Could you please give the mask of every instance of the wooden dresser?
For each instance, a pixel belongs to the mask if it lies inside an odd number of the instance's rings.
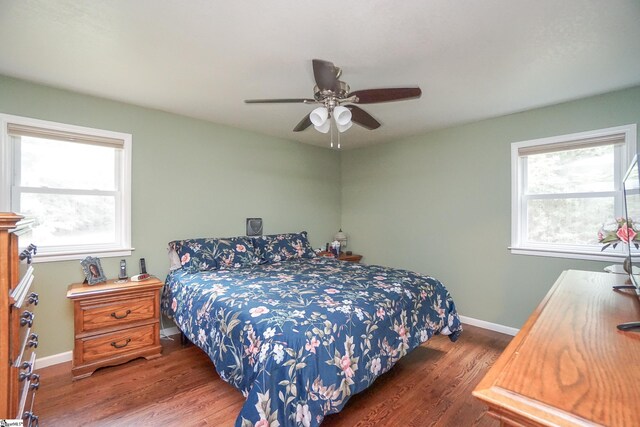
[[[34,278],[33,269],[30,264],[36,249],[34,245],[24,242],[30,230],[30,222],[22,220],[22,216],[11,213],[0,213],[0,392],[0,419],[23,419],[25,426],[37,425],[39,419],[32,411],[35,393],[39,386],[39,375],[34,373],[36,355],[34,350],[38,344],[38,337],[33,328],[35,319],[34,308],[38,303],[38,295],[30,290]]]
[[[624,284],[626,275],[569,270],[562,274],[544,299],[472,394],[488,405],[490,414],[501,421],[501,425],[516,426],[640,426],[640,332],[623,332],[616,329],[616,324],[640,320],[640,302],[632,290],[614,291],[611,286]]]
[[[74,379],[89,377],[97,368],[120,364],[139,357],[150,359],[161,356],[160,329],[160,311],[159,292],[164,283],[153,277],[141,282],[114,283],[113,279],[105,283],[91,286],[80,283],[70,285],[66,296],[74,301],[74,325],[75,335],[72,374]]]

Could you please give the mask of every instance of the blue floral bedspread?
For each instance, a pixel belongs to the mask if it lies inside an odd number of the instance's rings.
[[[339,261],[325,256],[238,269],[189,273],[178,269],[168,275],[162,298],[163,312],[173,319],[186,336],[209,355],[220,377],[240,390],[247,399],[236,421],[236,427],[318,426],[327,414],[339,412],[351,396],[367,388],[377,377],[386,372],[403,356],[436,334],[446,334],[454,342],[462,330],[452,297],[437,279],[408,271]]]

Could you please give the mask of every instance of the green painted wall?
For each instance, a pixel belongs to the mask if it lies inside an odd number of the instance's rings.
[[[600,270],[609,263],[534,256],[514,255],[509,252],[511,215],[510,143],[520,141],[634,123],[640,121],[640,86],[634,88],[456,127],[386,144],[342,152],[341,160],[342,182],[342,229],[350,235],[350,249],[365,255],[364,262],[410,269],[432,275],[443,281],[453,295],[461,314],[486,321],[520,328],[562,271],[567,269]]]
[[[131,270],[135,270],[138,258],[146,257],[149,271],[163,278],[167,271],[166,242],[177,238],[243,235],[245,217],[263,216],[267,233],[308,229],[314,247],[328,241],[340,225],[350,235],[349,249],[365,255],[365,262],[411,269],[438,277],[450,288],[462,315],[519,328],[564,269],[601,270],[607,263],[515,255],[506,250],[510,242],[510,142],[635,123],[640,119],[640,87],[465,125],[381,145],[339,152],[247,132],[199,120],[61,90],[0,76],[0,112],[133,134],[132,216],[134,255],[127,260]],[[37,324],[43,340],[38,353],[41,357],[73,349],[72,305],[65,297],[68,284],[83,279],[78,261],[38,263],[35,289],[42,297]],[[104,258],[102,264],[108,276],[116,276],[119,258]]]
[[[265,233],[272,233],[308,230],[311,242],[316,247],[329,240],[340,225],[340,171],[339,152],[257,134],[190,118],[56,89],[0,76],[0,112],[28,117],[129,133],[133,135],[132,199],[132,238],[135,251],[128,261],[129,273],[137,272],[138,258],[146,257],[148,270],[163,279],[168,270],[166,243],[172,240],[192,237],[244,235],[246,217],[263,217]],[[73,328],[72,303],[66,299],[67,285],[83,280],[79,261],[37,263],[35,289],[41,297],[36,324],[41,337],[38,357],[64,352],[73,349]],[[120,258],[102,258],[102,265],[108,277],[116,277]]]

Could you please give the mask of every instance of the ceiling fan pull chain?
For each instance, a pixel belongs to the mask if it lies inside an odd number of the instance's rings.
[[[334,134],[333,130],[334,126],[332,124],[332,120],[330,117],[330,134],[331,148],[335,147],[334,146],[333,135]]]

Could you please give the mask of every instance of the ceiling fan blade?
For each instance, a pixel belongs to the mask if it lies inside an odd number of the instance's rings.
[[[368,113],[362,109],[354,105],[349,105],[345,107],[351,111],[352,116],[351,120],[355,123],[361,125],[367,129],[371,130],[379,128],[382,125]]]
[[[332,62],[316,59],[312,59],[315,82],[320,90],[330,90],[336,92],[338,91],[339,85],[337,76],[338,74],[338,70]]]
[[[355,91],[349,94],[349,96],[357,96],[358,99],[357,104],[365,104],[387,102],[405,100],[419,98],[422,93],[419,87],[413,88],[393,88],[371,89]]]
[[[299,132],[304,130],[310,126],[312,125],[312,123],[310,119],[309,114],[306,114],[303,119],[299,122],[293,130],[295,132]]]
[[[254,103],[315,103],[317,100],[313,99],[293,98],[291,99],[254,99],[244,100],[244,102],[249,104]]]

